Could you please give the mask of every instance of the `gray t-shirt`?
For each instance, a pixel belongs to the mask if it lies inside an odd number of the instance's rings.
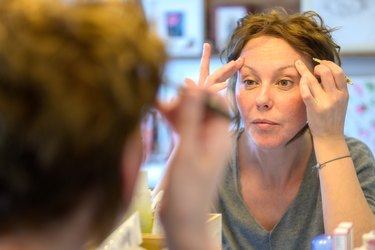
[[[272,231],[268,231],[258,224],[253,216],[252,216],[242,198],[238,167],[237,148],[234,146],[234,158],[229,167],[220,188],[219,195],[215,209],[215,212],[222,213],[223,225],[223,249],[243,250],[258,249],[256,250],[277,249],[284,250],[299,249],[311,249],[311,240],[316,236],[324,233],[324,227],[320,187],[319,179],[317,170],[312,167],[316,164],[315,153],[311,155],[304,178],[297,195],[295,199],[281,219]],[[375,161],[370,149],[363,143],[356,139],[347,137],[346,140],[356,169],[357,175],[366,198],[374,214],[375,212]]]

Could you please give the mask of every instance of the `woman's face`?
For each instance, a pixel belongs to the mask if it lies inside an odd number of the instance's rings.
[[[242,51],[241,55],[244,59],[244,66],[239,70],[236,85],[236,98],[239,111],[247,133],[255,145],[260,148],[269,149],[273,149],[284,146],[303,128],[306,123],[306,109],[300,94],[299,84],[300,76],[294,64],[297,59],[302,59],[308,66],[312,67],[308,60],[293,48],[283,39],[267,36],[262,36],[253,39],[248,42]]]

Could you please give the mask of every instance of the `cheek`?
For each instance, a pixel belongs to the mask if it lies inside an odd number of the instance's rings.
[[[236,94],[236,99],[237,109],[242,113],[246,111],[249,111],[255,104],[255,98],[250,96],[245,93],[247,92],[239,91]]]
[[[284,108],[284,110],[288,110],[289,111],[285,115],[290,117],[289,121],[290,120],[294,120],[297,124],[305,124],[307,120],[306,107],[303,101],[300,97],[295,97],[297,98],[292,98],[291,97],[290,102],[286,103],[286,105]]]

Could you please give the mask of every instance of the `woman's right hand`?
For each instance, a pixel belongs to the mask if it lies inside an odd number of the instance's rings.
[[[314,72],[312,72],[302,60],[298,60],[295,64],[298,71],[301,75],[300,85],[301,95],[306,107],[308,123],[314,139],[335,138],[344,139],[344,126],[349,94],[345,75],[342,69],[332,61],[322,60],[321,63],[314,68]],[[319,75],[320,81],[315,77]]]

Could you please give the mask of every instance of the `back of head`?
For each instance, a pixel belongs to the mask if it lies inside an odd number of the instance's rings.
[[[11,0],[0,2],[0,234],[22,227],[29,228],[40,227],[63,218],[73,210],[89,195],[94,194],[96,219],[93,228],[104,228],[113,222],[114,215],[121,205],[121,184],[120,165],[122,148],[125,140],[137,127],[141,118],[142,111],[154,102],[166,58],[162,44],[150,31],[140,9],[133,4],[96,2],[81,4],[65,4],[57,0]]]

